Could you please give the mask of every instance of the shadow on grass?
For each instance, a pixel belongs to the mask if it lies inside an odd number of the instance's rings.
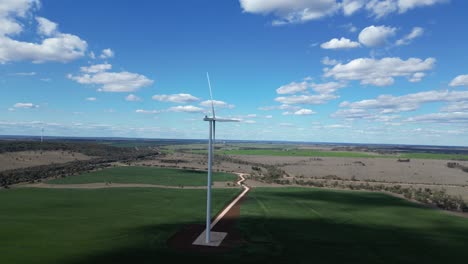
[[[160,234],[167,234],[167,230],[174,230],[178,225],[168,224],[164,225],[146,226],[128,231],[141,238],[138,242],[127,246],[86,256],[67,262],[72,264],[81,263],[219,263],[346,263],[464,263],[468,258],[468,252],[465,247],[468,243],[468,229],[458,229],[452,226],[435,226],[433,230],[417,230],[371,225],[325,223],[318,220],[302,219],[287,219],[252,217],[242,217],[239,226],[246,242],[240,246],[221,253],[191,252],[178,251],[168,248],[166,241]]]
[[[348,205],[365,207],[404,206],[406,207],[410,204],[420,207],[418,204],[412,203],[401,198],[397,198],[384,193],[364,191],[340,190],[332,190],[313,188],[291,187],[274,193],[274,196],[283,197],[287,199],[291,199],[312,201],[320,201],[328,203],[335,203],[344,205]],[[286,191],[292,189],[295,191],[293,192]]]

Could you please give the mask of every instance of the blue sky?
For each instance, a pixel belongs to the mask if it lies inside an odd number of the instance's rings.
[[[468,145],[468,58],[466,33],[468,2],[452,0],[311,0],[153,1],[144,1],[0,0],[0,134],[38,135],[42,126],[48,136],[105,136],[159,138],[206,138],[208,127],[202,120],[210,104],[205,72],[210,73],[218,116],[236,118],[242,122],[219,124],[217,134],[219,138],[236,139],[455,145]]]

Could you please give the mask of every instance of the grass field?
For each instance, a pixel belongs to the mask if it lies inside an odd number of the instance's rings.
[[[252,155],[275,156],[302,156],[325,157],[344,157],[361,158],[382,157],[375,154],[371,154],[356,152],[332,151],[305,150],[296,149],[292,149],[287,151],[286,150],[266,149],[252,149],[248,150],[222,150],[217,152],[216,154],[237,155]]]
[[[468,244],[468,219],[448,215],[442,212],[420,207],[407,201],[382,194],[374,193],[297,188],[258,188],[249,193],[249,197],[242,206],[240,227],[246,236],[250,248],[245,250],[253,262],[260,260],[265,263],[430,263],[463,263],[468,259],[466,248]]]
[[[140,259],[144,262],[164,259],[172,253],[166,248],[166,240],[184,225],[192,223],[204,224],[206,190],[181,190],[150,188],[134,188],[91,190],[49,189],[25,189],[0,190],[0,252],[0,263],[121,263],[121,259],[132,263],[131,259]],[[240,190],[234,189],[213,189],[213,215],[222,209]],[[106,255],[103,260],[98,256]],[[137,253],[145,252],[142,256]]]
[[[278,149],[256,149],[242,150],[221,150],[216,152],[216,154],[235,155],[251,155],[274,156],[299,156],[328,157],[337,157],[360,158],[399,158],[422,159],[456,160],[468,160],[468,155],[456,154],[423,153],[406,153],[398,155],[382,155],[371,153],[354,152],[350,151],[323,151],[315,150],[293,149],[287,151]]]
[[[170,261],[176,263],[290,263],[463,263],[468,257],[468,219],[448,215],[441,212],[421,207],[398,198],[376,193],[325,190],[308,188],[255,188],[248,195],[241,208],[241,215],[238,225],[246,242],[242,246],[220,254],[197,253],[177,252],[167,248],[166,241],[175,232],[185,225],[193,223],[203,223],[205,195],[205,190],[175,190],[152,188],[134,188],[91,190],[74,190],[30,189],[26,188],[0,191],[0,206],[0,263],[161,263]],[[230,189],[214,189],[214,215],[240,190]]]
[[[177,186],[181,185],[188,186],[202,186],[206,185],[206,172],[202,171],[187,170],[151,167],[136,167],[131,166],[127,167],[115,167],[83,174],[82,175],[65,177],[48,181],[48,183],[57,184],[76,184],[105,182],[120,183],[134,183],[151,184],[171,186]],[[238,178],[236,175],[227,173],[213,173],[213,181],[234,181]]]

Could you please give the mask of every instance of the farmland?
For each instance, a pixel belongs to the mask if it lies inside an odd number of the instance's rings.
[[[57,184],[73,184],[96,183],[100,183],[104,182],[111,183],[124,183],[149,184],[173,186],[185,185],[186,186],[206,186],[206,171],[185,170],[165,168],[143,167],[125,166],[127,167],[115,167],[91,172],[76,176],[72,176],[50,180],[48,183]],[[213,181],[235,181],[238,176],[228,173],[213,173]]]
[[[5,202],[0,203],[0,259],[0,263],[87,263],[88,259],[105,252],[133,250],[142,250],[147,252],[167,250],[165,242],[172,234],[187,224],[204,223],[206,191],[202,190],[174,190],[154,188],[133,188],[90,190],[77,190],[63,189],[59,190],[45,189],[20,188],[0,191],[0,200]],[[238,193],[238,189],[213,189],[213,214],[215,214]],[[117,263],[113,257],[101,263]]]
[[[461,262],[468,257],[464,248],[468,241],[468,220],[416,205],[401,199],[378,193],[324,190],[309,188],[257,188],[250,192],[247,199],[243,202],[237,227],[246,242],[222,254],[192,253],[175,251],[167,247],[166,240],[185,225],[203,222],[205,192],[201,190],[173,190],[153,188],[134,188],[91,190],[58,190],[25,188],[0,191],[0,199],[9,202],[0,204],[0,237],[0,260],[4,263],[122,263],[172,261],[199,261],[231,263],[257,263],[262,260],[271,263],[300,263],[313,257],[317,263],[412,263],[416,262],[437,263],[444,261],[452,263]],[[214,189],[214,215],[237,193],[238,189]]]
[[[240,223],[240,227],[249,243],[252,261],[260,260],[272,263],[300,263],[312,257],[319,263],[439,263],[446,262],[450,263],[463,262],[468,256],[465,247],[468,243],[468,219],[450,216],[438,211],[418,206],[401,199],[378,193],[324,190],[300,188],[258,188],[249,194],[249,197],[242,206]]]

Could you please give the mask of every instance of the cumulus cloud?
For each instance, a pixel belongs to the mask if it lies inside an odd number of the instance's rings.
[[[93,97],[89,97],[84,100],[88,101],[97,101],[97,98]]]
[[[127,101],[131,101],[133,102],[137,101],[139,101],[143,100],[139,97],[133,94],[129,94],[129,95],[125,97],[126,102]]]
[[[346,16],[349,16],[353,14],[359,10],[365,5],[365,1],[361,0],[343,0],[342,4],[343,12]]]
[[[453,87],[456,86],[468,86],[468,74],[464,75],[460,75],[456,77],[451,81],[449,85]]]
[[[360,47],[360,44],[357,42],[352,41],[349,39],[343,37],[339,39],[335,38],[334,38],[327,42],[321,44],[321,48],[326,49],[349,49],[356,48]]]
[[[402,38],[402,39],[397,40],[396,45],[400,46],[403,45],[407,45],[411,43],[413,39],[417,38],[423,35],[424,31],[424,29],[420,27],[414,27],[410,33]]]
[[[286,85],[284,85],[275,90],[279,94],[294,94],[299,92],[303,92],[307,90],[308,88],[308,83],[305,81],[299,83],[295,82],[292,82]]]
[[[271,0],[240,0],[241,6],[244,12],[259,14],[266,14],[273,13],[279,18],[273,21],[273,25],[281,25],[291,23],[299,23],[311,20],[315,20],[334,13],[339,9],[339,4],[334,0],[322,0],[318,1],[314,0],[303,0],[299,1],[281,0],[269,1]]]
[[[150,110],[138,109],[134,112],[144,114],[158,114],[162,111],[158,110]]]
[[[363,29],[358,36],[359,42],[366,46],[371,47],[377,47],[382,46],[388,43],[389,38],[394,36],[396,32],[396,28],[384,26],[376,26],[372,25]]]
[[[94,73],[103,72],[111,69],[112,67],[112,65],[110,64],[104,63],[106,64],[99,64],[88,66],[86,66],[80,67],[81,72],[90,73]]]
[[[151,98],[154,100],[163,102],[182,103],[187,103],[199,101],[200,99],[190,94],[182,93],[178,93],[180,94],[172,94],[168,95],[164,94],[160,95],[155,95]]]
[[[67,77],[81,84],[96,85],[100,86],[97,91],[108,92],[133,92],[139,89],[153,84],[154,81],[150,79],[143,75],[138,74],[125,71],[123,72],[108,72],[107,70],[111,69],[113,65],[107,64],[99,64],[79,68],[84,74],[78,75],[67,74]]]
[[[457,102],[451,103],[447,105],[442,108],[441,109],[442,112],[468,112],[468,101],[459,101],[461,102]]]
[[[408,118],[406,121],[411,122],[418,122],[439,123],[453,123],[457,124],[464,123],[468,123],[468,112],[454,112],[450,113],[435,113],[423,115],[416,116]]]
[[[333,59],[331,59],[327,56],[325,57],[321,60],[322,65],[323,64],[329,66],[333,66],[339,63],[340,63],[340,61]]]
[[[361,58],[355,59],[345,64],[338,64],[330,69],[325,69],[324,77],[332,77],[338,80],[344,81],[359,80],[363,85],[368,84],[378,86],[387,86],[393,84],[395,77],[406,77],[413,81],[417,81],[421,80],[423,72],[433,69],[436,60],[433,58],[428,58],[424,60],[417,58],[410,58],[406,60],[402,60],[396,57],[381,58],[383,59]]]
[[[42,17],[36,17],[36,20],[38,24],[38,28],[37,30],[38,34],[45,36],[52,36],[56,34],[58,29],[58,24],[47,19]]]
[[[311,86],[313,90],[320,94],[331,94],[335,92],[339,89],[346,87],[346,84],[341,82],[326,82],[328,83],[315,84],[317,83],[312,83]]]
[[[241,7],[244,12],[263,15],[268,14],[272,14],[277,18],[271,23],[274,25],[281,25],[293,23],[302,23],[307,21],[316,20],[328,16],[334,15],[342,12],[346,16],[350,16],[361,10],[365,10],[372,16],[376,18],[381,18],[393,13],[400,14],[412,9],[420,7],[431,6],[440,3],[448,2],[448,0],[344,0],[340,1],[334,0],[299,0],[295,1],[289,0],[239,0]]]
[[[195,113],[200,113],[204,111],[202,108],[190,105],[185,105],[183,106],[179,106],[171,107],[166,111],[173,112],[178,112]]]
[[[153,80],[148,79],[146,76],[134,73],[126,72],[99,72],[95,74],[85,74],[78,76],[68,75],[68,78],[82,84],[100,85],[98,91],[107,92],[132,92],[136,91],[141,88],[153,84]]]
[[[39,106],[32,103],[22,103],[21,102],[14,104],[14,106],[12,107],[19,109],[29,109],[38,108]]]
[[[329,101],[334,99],[339,98],[339,96],[332,94],[319,94],[315,95],[297,95],[282,97],[278,97],[274,100],[283,104],[323,104]]]
[[[211,107],[213,102],[214,107],[217,108],[227,108],[231,109],[235,107],[234,105],[230,104],[227,103],[223,101],[213,100],[208,100],[201,102],[200,105],[206,107]]]
[[[114,51],[113,51],[109,48],[107,49],[103,49],[101,54],[100,57],[100,58],[105,59],[114,57],[115,53],[114,55]]]
[[[283,112],[283,115],[311,115],[316,113],[316,112],[310,109],[301,108],[303,109],[298,109],[300,110],[289,112],[291,111]]]
[[[349,118],[360,118],[378,115],[394,114],[395,113],[413,111],[419,109],[423,104],[441,102],[450,103],[463,102],[468,101],[468,91],[454,91],[444,90],[440,91],[433,90],[429,91],[414,93],[400,96],[386,95],[381,95],[374,99],[370,99],[353,102],[342,102],[339,106],[346,109],[341,109],[333,114],[334,117]],[[456,106],[452,106],[452,110],[456,110]],[[449,107],[444,110],[450,109]]]
[[[275,98],[275,102],[276,101],[283,104],[281,106],[265,107],[259,109],[262,110],[271,110],[275,109],[288,110],[288,111],[284,113],[291,114],[300,109],[300,108],[294,105],[301,104],[323,104],[329,101],[340,97],[334,93],[337,91],[337,90],[346,86],[345,82],[332,82],[322,83],[318,84],[311,81],[311,79],[306,78],[306,80],[300,83],[293,82],[287,85],[282,86],[276,90],[278,94],[292,94],[300,92],[307,93],[303,95],[298,95],[282,96]],[[316,94],[308,94],[308,90],[310,89],[316,92]]]
[[[58,29],[58,24],[42,17],[35,17],[38,36],[41,40],[37,43],[13,39],[13,37],[20,34],[24,30],[23,26],[17,19],[24,18],[27,14],[31,13],[40,6],[40,2],[33,0],[20,0],[16,1],[3,1],[0,5],[0,63],[5,63],[13,61],[31,61],[34,63],[42,63],[50,61],[61,62],[68,62],[84,56],[87,48],[87,43],[76,35],[61,33]]]

